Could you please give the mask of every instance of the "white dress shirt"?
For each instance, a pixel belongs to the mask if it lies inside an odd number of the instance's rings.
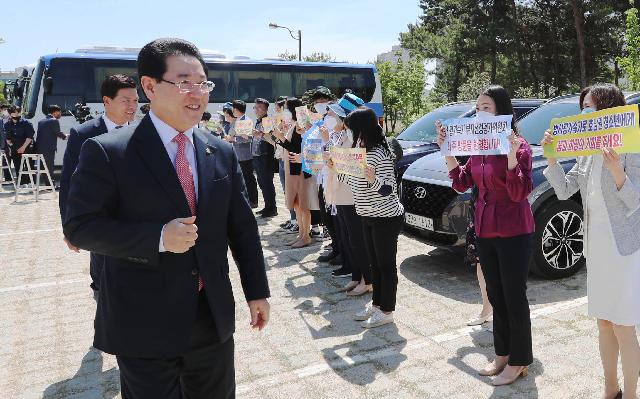
[[[127,123],[123,125],[119,125],[110,120],[105,113],[105,114],[102,115],[104,121],[107,129],[107,132],[110,132],[114,130],[119,127],[124,126],[128,126],[129,123],[127,121]]]
[[[151,110],[149,113],[151,120],[159,135],[175,169],[175,164],[178,148],[178,144],[172,140],[179,132],[156,116]],[[193,136],[194,128],[191,128],[183,133],[188,137],[188,141],[185,146],[185,152],[192,174],[194,181],[196,200],[198,199],[198,173],[196,161],[195,148],[193,141]],[[163,235],[164,225],[160,236],[159,250],[161,252],[166,252],[163,243]]]

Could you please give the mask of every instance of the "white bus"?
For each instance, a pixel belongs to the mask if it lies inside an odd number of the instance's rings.
[[[350,89],[364,100],[382,119],[383,113],[381,88],[375,66],[343,63],[311,63],[274,60],[228,59],[223,55],[205,51],[204,55],[209,71],[207,77],[217,85],[210,95],[208,111],[213,113],[221,109],[225,102],[240,99],[250,103],[258,96],[272,101],[279,96],[302,96],[304,92],[319,85],[327,86],[335,95],[341,95],[346,89]],[[47,105],[56,104],[63,108],[61,123],[62,132],[66,132],[79,123],[71,113],[78,103],[85,104],[94,118],[104,113],[100,92],[100,86],[105,77],[114,74],[124,74],[137,79],[136,59],[138,49],[107,48],[102,47],[79,50],[75,53],[47,55],[40,58],[28,77],[24,79],[26,83],[22,97],[23,113],[35,126],[39,120],[45,118]],[[61,166],[66,142],[59,140],[55,164]],[[139,90],[140,104],[148,102],[143,92]],[[247,106],[248,115],[253,118],[252,107]]]

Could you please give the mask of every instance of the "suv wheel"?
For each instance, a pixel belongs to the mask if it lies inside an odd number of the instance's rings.
[[[570,200],[561,201],[555,200],[536,214],[535,218],[536,226],[536,231],[534,235],[534,242],[532,271],[540,276],[552,279],[564,278],[574,274],[585,265],[585,259],[583,255],[583,214],[582,207],[574,201]]]

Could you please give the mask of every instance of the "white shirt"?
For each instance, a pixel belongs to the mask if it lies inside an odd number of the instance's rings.
[[[159,135],[175,169],[175,164],[178,148],[178,144],[172,140],[179,132],[156,116],[151,110],[149,113],[151,120]],[[191,169],[194,181],[196,200],[198,199],[198,173],[195,152],[195,147],[193,143],[193,136],[194,128],[191,128],[183,133],[189,138],[185,148],[186,157]],[[159,247],[159,252],[166,252],[163,243],[163,235],[164,225],[161,233]]]
[[[105,113],[105,114],[102,115],[104,121],[107,129],[107,132],[110,132],[116,129],[117,127],[122,126],[128,126],[129,123],[128,122],[124,125],[119,125],[110,120]]]

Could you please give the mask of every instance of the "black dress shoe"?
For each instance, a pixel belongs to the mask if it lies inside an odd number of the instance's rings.
[[[278,215],[277,209],[265,209],[260,213],[260,217],[263,218],[268,218],[273,217]]]
[[[332,252],[322,255],[319,256],[318,259],[319,262],[328,262],[335,258],[335,257],[339,256],[339,253],[335,252],[332,251]]]
[[[338,255],[329,261],[329,264],[335,266],[341,265],[343,264],[343,260],[341,255]]]
[[[332,276],[337,277],[346,277],[351,275],[352,273],[353,272],[349,269],[342,267],[332,272]]]
[[[256,214],[262,214],[268,209],[264,208],[256,212]]]

